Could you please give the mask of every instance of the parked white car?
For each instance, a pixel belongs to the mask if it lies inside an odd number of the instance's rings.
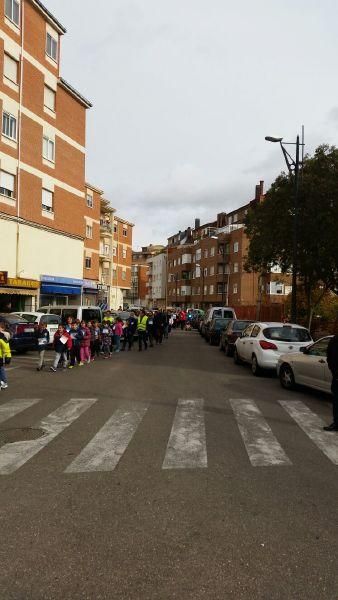
[[[276,322],[257,322],[249,325],[242,333],[241,337],[236,340],[234,352],[234,360],[237,364],[244,362],[251,364],[252,373],[256,376],[260,374],[263,369],[276,369],[278,360],[281,355],[297,351],[299,352],[302,347],[309,345],[312,341],[311,335],[307,329],[301,326],[294,324],[287,324]]]
[[[332,376],[328,366],[326,357],[328,344],[332,336],[327,336],[306,347],[300,352],[282,355],[278,358],[277,371],[282,386],[286,389],[294,389],[297,384],[306,386],[324,392],[330,393],[331,388]]]
[[[18,315],[33,325],[36,324],[44,324],[49,332],[50,340],[50,344],[53,344],[54,336],[58,328],[58,325],[61,324],[61,317],[53,314],[47,314],[40,312],[17,312],[12,314]]]

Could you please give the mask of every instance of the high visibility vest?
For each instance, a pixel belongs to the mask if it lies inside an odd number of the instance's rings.
[[[137,327],[138,331],[146,331],[147,323],[148,321],[148,317],[146,316],[141,317],[143,318],[139,317],[138,316]]]

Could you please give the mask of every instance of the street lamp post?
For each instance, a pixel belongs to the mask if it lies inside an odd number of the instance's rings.
[[[292,287],[291,310],[291,320],[293,323],[297,322],[297,278],[298,256],[298,244],[299,200],[299,178],[301,161],[300,163],[300,146],[304,147],[304,141],[301,142],[298,134],[295,143],[282,142],[283,138],[279,138],[266,135],[265,140],[274,143],[279,143],[284,156],[289,173],[294,182],[294,204],[292,246]],[[295,159],[287,152],[285,145],[296,145],[296,154]]]

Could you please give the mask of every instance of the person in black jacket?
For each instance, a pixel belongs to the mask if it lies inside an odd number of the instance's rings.
[[[338,432],[338,335],[335,335],[330,341],[328,345],[327,352],[327,360],[328,366],[332,374],[332,384],[331,388],[333,397],[333,421],[331,425],[324,427],[324,430],[332,432],[334,431]]]
[[[132,312],[131,311],[130,316],[127,320],[127,324],[125,328],[124,329],[124,335],[123,346],[122,350],[125,351],[127,343],[128,343],[128,348],[129,352],[132,349],[134,340],[134,335],[136,334],[137,328],[137,320],[134,313]]]

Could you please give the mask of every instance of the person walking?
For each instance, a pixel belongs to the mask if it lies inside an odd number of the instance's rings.
[[[183,308],[180,313],[180,322],[181,330],[183,331],[185,329],[187,320],[187,314],[185,310]]]
[[[139,351],[142,351],[142,345],[144,345],[144,350],[147,350],[148,345],[147,344],[147,329],[148,317],[143,309],[142,309],[137,320],[137,327],[138,337]]]
[[[121,337],[123,333],[123,320],[119,317],[118,316],[114,327],[114,348],[115,353],[119,353],[120,351],[120,345]]]
[[[124,329],[124,337],[122,351],[126,351],[125,350],[128,343],[128,351],[131,351],[134,341],[134,336],[136,332],[137,328],[137,320],[134,313],[132,312],[131,311],[130,316],[127,320],[127,323],[125,328]]]
[[[111,350],[112,330],[109,321],[105,319],[102,324],[101,333],[100,337],[102,345],[102,350],[104,358],[105,359],[107,359],[111,357]]]
[[[73,322],[69,333],[72,340],[72,346],[70,350],[70,364],[68,368],[70,369],[75,368],[76,362],[79,366],[81,361],[80,358],[80,345],[82,337],[82,331],[80,330],[79,325],[75,322]]]
[[[333,421],[330,425],[323,428],[325,431],[332,432],[338,432],[338,335],[336,335],[330,339],[327,350],[327,363],[332,375],[332,382],[331,389],[333,397]]]
[[[58,330],[54,336],[54,341],[55,357],[53,365],[50,368],[51,371],[56,372],[60,359],[62,359],[63,363],[63,368],[66,369],[67,367],[67,351],[70,351],[72,347],[72,340],[70,335],[65,329],[62,325],[58,325]]]
[[[3,390],[8,388],[8,381],[6,371],[5,369],[6,365],[10,364],[11,358],[11,351],[9,341],[10,337],[9,333],[5,331],[5,324],[1,322],[0,327],[0,389]]]
[[[90,357],[90,351],[91,333],[85,321],[81,321],[81,324],[80,329],[82,333],[82,338],[80,344],[80,361],[81,367],[86,361],[86,363],[90,363],[91,362]]]
[[[154,316],[152,311],[150,311],[148,317],[147,325],[146,330],[149,342],[150,347],[153,347],[154,344],[155,330]]]
[[[44,324],[40,323],[35,330],[35,334],[37,346],[38,353],[39,359],[38,357],[37,371],[41,371],[44,367],[44,361],[45,353],[50,341],[50,336],[49,332],[47,328]]]

